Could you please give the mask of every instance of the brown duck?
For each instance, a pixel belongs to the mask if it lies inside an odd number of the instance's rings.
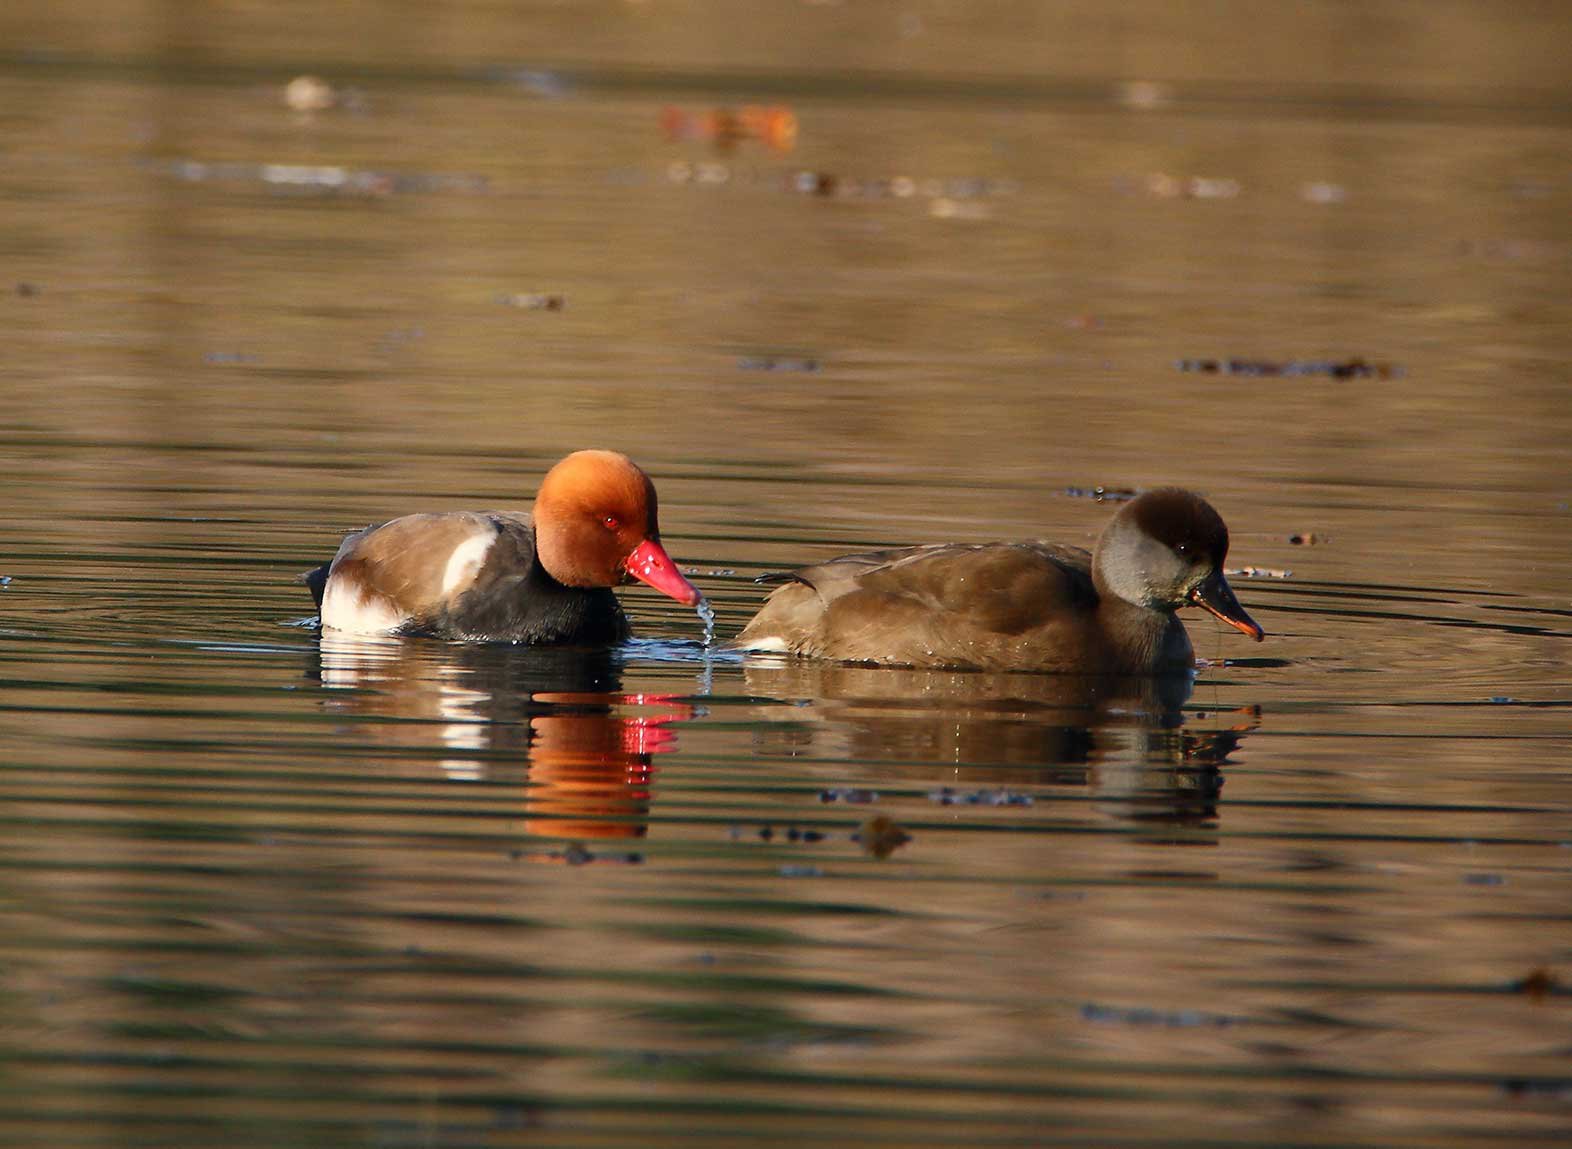
[[[740,649],[781,652],[851,662],[920,667],[1142,675],[1191,669],[1194,649],[1175,611],[1194,604],[1260,642],[1264,633],[1239,604],[1223,573],[1229,533],[1220,516],[1203,498],[1182,489],[1165,488],[1146,492],[1121,508],[1105,528],[1093,552],[1041,541],[936,544],[850,555],[766,579],[784,581],[734,642]]]
[[[636,579],[689,606],[699,603],[702,594],[682,575],[660,542],[654,484],[631,460],[613,451],[587,450],[569,455],[544,476],[531,515],[511,511],[426,513],[404,516],[345,537],[333,561],[303,575],[318,605],[323,627],[358,634],[416,634],[463,640],[544,643],[618,641],[629,633],[626,619],[610,588]]]

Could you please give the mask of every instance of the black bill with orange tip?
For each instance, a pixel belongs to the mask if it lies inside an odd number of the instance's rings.
[[[1191,591],[1188,597],[1192,603],[1199,606],[1226,624],[1239,630],[1259,642],[1264,639],[1264,631],[1249,615],[1240,604],[1220,568],[1216,569],[1208,578]]]

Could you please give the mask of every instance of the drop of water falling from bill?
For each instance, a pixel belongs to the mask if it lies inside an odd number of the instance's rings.
[[[701,598],[696,605],[695,609],[703,623],[704,628],[703,639],[703,644],[706,649],[712,646],[714,640],[715,624],[715,612],[707,599]]]

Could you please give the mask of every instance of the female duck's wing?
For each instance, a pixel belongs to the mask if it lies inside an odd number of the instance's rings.
[[[786,651],[842,660],[938,666],[995,665],[1020,646],[1021,636],[1063,620],[1074,624],[1090,614],[1097,600],[1090,579],[1090,556],[1082,550],[1036,542],[979,544],[939,544],[846,556],[793,572],[738,637],[737,644],[745,649]]]

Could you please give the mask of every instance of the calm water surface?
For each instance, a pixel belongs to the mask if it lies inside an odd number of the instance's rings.
[[[15,1146],[1000,1145],[1564,1145],[1572,1125],[1572,403],[1572,92],[1554,51],[1572,32],[1558,7],[1308,9],[1253,31],[1229,11],[1005,5],[988,17],[936,5],[759,5],[754,22],[646,5],[520,9],[477,4],[325,16],[303,5],[231,6],[179,24],[130,1],[64,9],[23,3],[0,14],[0,532],[0,1140]],[[1084,491],[1178,483],[1206,492],[1231,525],[1237,593],[1269,635],[1260,647],[1198,615],[1194,687],[804,665],[704,649],[695,615],[642,589],[625,595],[640,636],[617,650],[538,651],[318,636],[296,576],[363,524],[413,509],[525,505],[552,460],[585,444],[627,449],[657,477],[665,538],[734,634],[763,597],[752,576],[867,545],[1035,535],[1088,545],[1114,508]],[[791,106],[797,140],[713,139],[705,113],[750,102]],[[283,106],[283,83],[307,70],[347,88],[339,106],[308,115]],[[852,837],[880,815],[911,837],[883,859]],[[1180,371],[1181,359],[1299,364],[1295,373]]]

